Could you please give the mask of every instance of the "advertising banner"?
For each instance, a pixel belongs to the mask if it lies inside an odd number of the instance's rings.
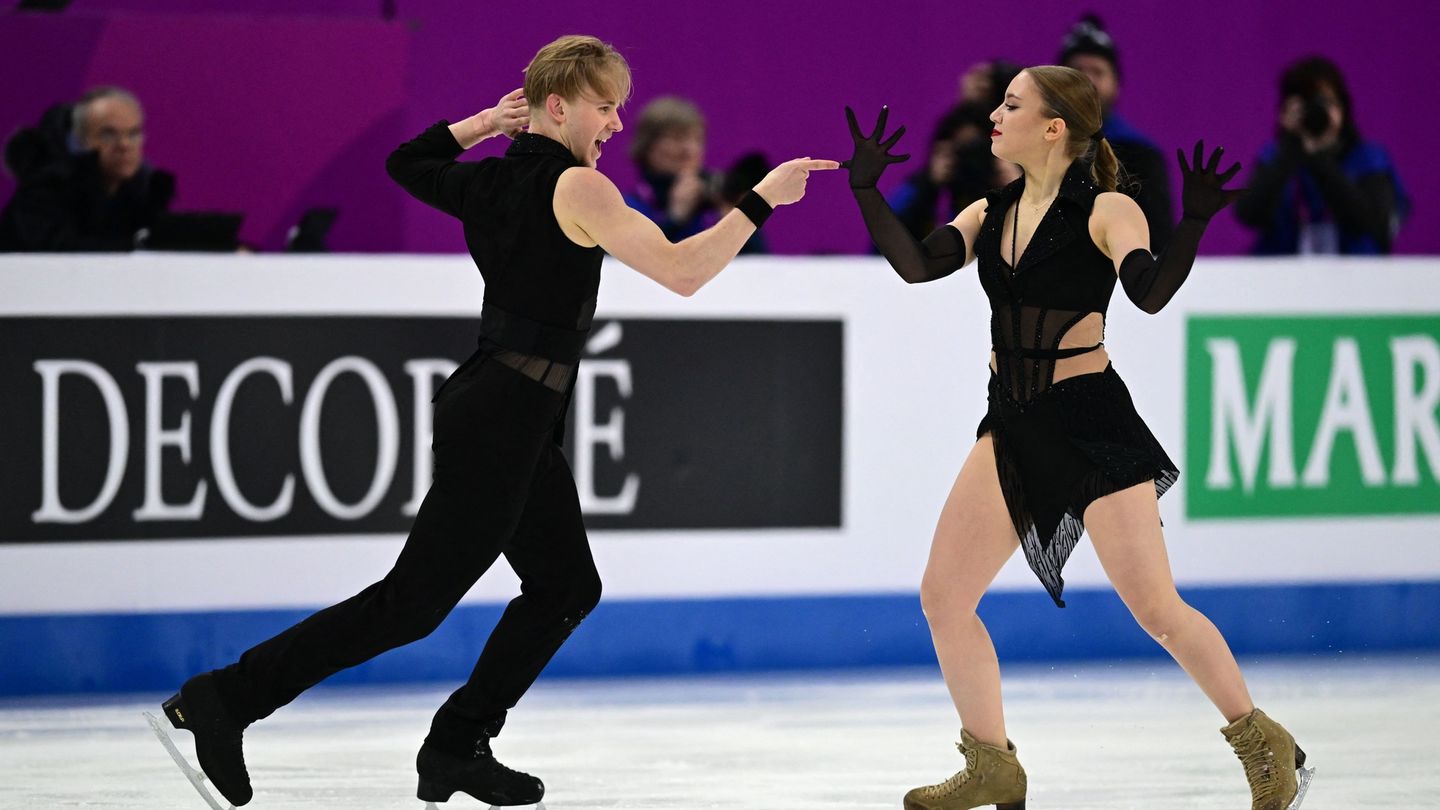
[[[0,543],[406,532],[431,481],[431,398],[474,345],[475,319],[396,317],[162,317],[5,318],[0,327],[11,341],[0,359],[0,439],[10,486],[0,508]],[[839,527],[843,327],[839,321],[757,321],[627,319],[598,321],[574,384],[565,441],[590,527],[642,529]]]
[[[1187,505],[1190,518],[1336,516],[1440,514],[1440,312],[1421,315],[1375,314],[1297,317],[1190,317],[1187,331]]]

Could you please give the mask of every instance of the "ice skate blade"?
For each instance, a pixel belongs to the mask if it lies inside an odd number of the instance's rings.
[[[427,802],[425,806],[425,810],[441,810],[434,802]],[[546,809],[542,801],[534,805],[534,810],[546,810]],[[501,806],[494,805],[490,805],[488,810],[503,810]]]
[[[167,751],[190,783],[213,810],[235,810],[234,805],[223,805],[215,799],[204,784],[205,778],[204,774],[191,766],[178,749],[158,718],[150,712],[143,712],[157,738]]]
[[[1315,768],[1309,768],[1299,767],[1297,770],[1297,793],[1292,803],[1288,806],[1287,810],[1298,810],[1301,804],[1304,799],[1315,773]]]
[[[426,801],[425,806],[425,810],[440,810],[438,804],[433,803],[433,801]],[[534,809],[539,810],[544,810],[544,801],[537,801],[534,805]],[[499,804],[491,804],[490,810],[504,810]],[[523,803],[520,807],[524,807]]]

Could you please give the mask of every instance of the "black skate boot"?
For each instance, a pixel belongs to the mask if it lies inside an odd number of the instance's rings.
[[[482,802],[498,806],[530,805],[539,803],[544,796],[544,784],[537,778],[511,769],[496,761],[489,741],[498,734],[504,720],[503,714],[499,719],[467,730],[460,724],[442,722],[438,717],[417,756],[418,787],[416,797],[422,801],[444,803],[456,792],[463,792]]]
[[[222,704],[211,673],[204,673],[193,677],[181,687],[180,692],[163,703],[163,712],[173,727],[192,731],[199,764],[205,775],[226,800],[238,807],[250,802],[253,793],[243,757],[242,738],[245,725],[234,720]]]

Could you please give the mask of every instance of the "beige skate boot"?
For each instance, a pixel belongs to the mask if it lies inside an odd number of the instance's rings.
[[[1313,769],[1303,768],[1306,757],[1287,730],[1257,709],[1220,730],[1243,764],[1252,794],[1252,810],[1294,810],[1300,807],[1313,775]]]
[[[904,810],[965,810],[993,805],[999,810],[1024,810],[1027,785],[1026,773],[1017,759],[1015,746],[1007,740],[1008,751],[977,742],[969,732],[962,730],[961,741],[957,746],[966,759],[966,768],[940,784],[915,788],[904,795]]]

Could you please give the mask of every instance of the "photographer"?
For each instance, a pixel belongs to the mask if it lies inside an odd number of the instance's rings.
[[[1350,95],[1337,65],[1324,57],[1309,57],[1285,69],[1280,80],[1280,104],[1276,140],[1263,149],[1249,184],[1249,193],[1238,201],[1235,214],[1242,223],[1259,232],[1252,253],[1259,255],[1318,254],[1389,254],[1401,220],[1408,214],[1409,202],[1388,154],[1379,145],[1362,139],[1354,122]]]
[[[642,177],[637,187],[624,196],[626,203],[656,223],[670,241],[676,242],[702,231],[715,217],[720,178],[717,174],[705,168],[706,122],[698,108],[691,101],[675,96],[663,96],[650,101],[640,112],[630,153]]]

